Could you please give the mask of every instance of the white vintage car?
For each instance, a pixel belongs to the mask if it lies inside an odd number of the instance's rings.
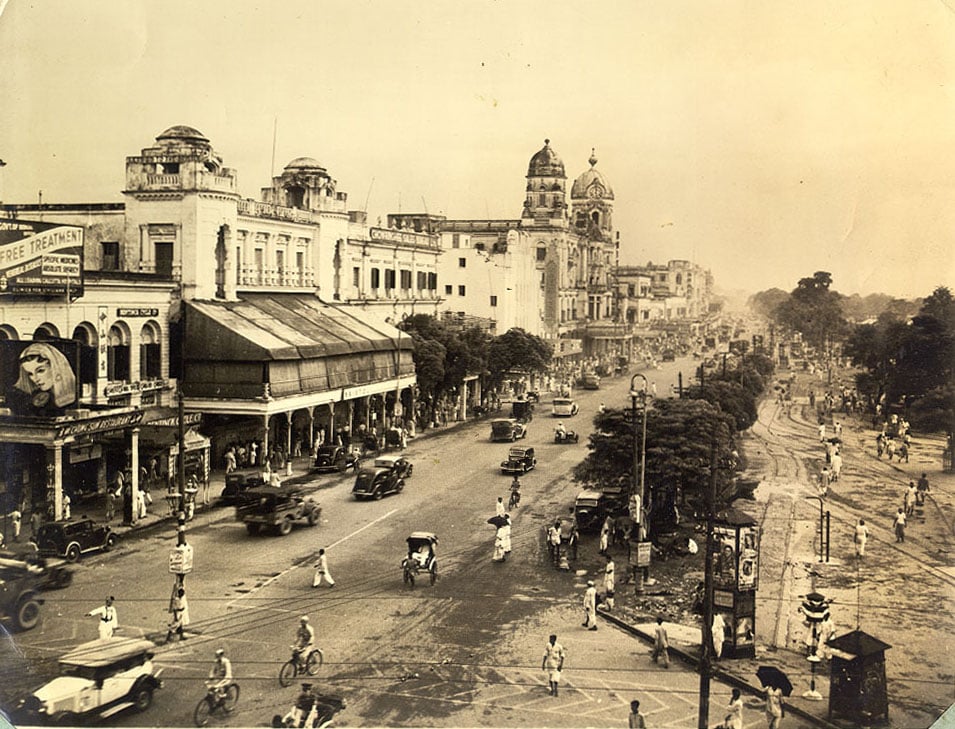
[[[152,662],[156,645],[149,640],[134,638],[115,638],[84,643],[63,656],[59,660],[60,675],[44,685],[22,702],[16,717],[22,723],[41,723],[65,726],[76,726],[107,717],[129,708],[143,713],[151,705],[154,691],[162,686],[160,676],[162,669],[156,670]]]
[[[571,417],[576,415],[578,411],[578,406],[576,402],[570,398],[554,397],[552,404],[552,415],[555,417]]]

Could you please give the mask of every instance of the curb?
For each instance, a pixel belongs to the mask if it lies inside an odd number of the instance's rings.
[[[750,694],[762,697],[763,691],[738,676],[717,667],[713,669],[712,676]],[[609,622],[650,644],[654,643],[654,637],[598,607],[597,614]],[[838,725],[795,706],[783,700],[785,710],[824,729],[842,729]],[[699,658],[695,655],[677,647],[669,646],[669,652],[695,668],[699,667]]]

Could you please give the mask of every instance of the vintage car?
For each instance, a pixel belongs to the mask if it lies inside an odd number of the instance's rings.
[[[334,472],[344,473],[348,468],[357,468],[359,464],[359,453],[337,445],[324,445],[318,448],[312,470],[317,473]]]
[[[383,455],[377,457],[373,463],[373,468],[390,468],[397,474],[399,478],[406,479],[411,477],[413,472],[413,465],[406,457],[399,455]]]
[[[600,388],[600,377],[595,373],[588,373],[581,376],[580,384],[583,389],[592,390],[596,390]]]
[[[358,500],[365,499],[379,499],[388,494],[399,493],[403,490],[405,483],[401,473],[407,465],[409,476],[411,464],[404,458],[397,458],[405,464],[398,466],[392,459],[384,456],[375,459],[373,466],[361,469],[357,475],[352,491],[353,496]],[[386,464],[379,466],[379,462]]]
[[[520,397],[511,403],[511,417],[522,423],[528,423],[533,419],[533,415],[535,408],[535,403],[538,400],[531,400]]]
[[[513,447],[509,449],[507,458],[501,463],[501,472],[507,474],[522,474],[535,468],[536,462],[535,451],[533,447]]]
[[[613,495],[594,490],[586,490],[578,493],[575,502],[574,511],[579,530],[585,532],[599,531],[607,516],[614,517],[626,510],[626,503]]]
[[[0,570],[9,574],[17,570],[35,576],[37,588],[41,590],[59,589],[67,587],[71,584],[73,575],[63,560],[54,558],[50,559],[41,556],[35,552],[25,553],[16,553],[5,551],[0,551]]]
[[[579,409],[578,404],[573,400],[569,398],[555,397],[552,402],[552,416],[557,417],[571,417],[576,415]]]
[[[21,703],[13,716],[18,723],[43,723],[64,726],[82,726],[111,716],[131,707],[140,713],[148,709],[152,703],[154,690],[162,687],[160,676],[162,669],[156,669],[152,662],[156,645],[148,640],[137,638],[114,638],[107,640],[98,640],[82,644],[59,659],[59,676],[48,682]]]
[[[225,476],[225,485],[220,495],[220,502],[226,505],[234,505],[241,501],[247,491],[260,486],[267,485],[262,475],[262,470],[258,468],[246,468],[232,471]]]
[[[319,523],[321,515],[321,506],[297,486],[283,486],[277,487],[263,486],[246,491],[245,500],[236,509],[236,518],[244,523],[249,534],[253,535],[268,529],[283,536],[290,534],[295,523],[304,521],[311,527]]]
[[[117,538],[108,525],[99,525],[86,517],[75,520],[65,520],[50,522],[42,525],[33,541],[40,555],[61,557],[70,562],[76,562],[83,553],[101,550],[108,551],[115,546]]]
[[[42,600],[39,596],[43,576],[37,571],[17,566],[0,565],[0,621],[10,624],[15,630],[22,631],[29,630],[35,627],[39,620]]]
[[[492,421],[491,426],[491,442],[504,441],[508,441],[512,442],[520,438],[526,437],[527,429],[525,424],[515,419],[501,419]]]

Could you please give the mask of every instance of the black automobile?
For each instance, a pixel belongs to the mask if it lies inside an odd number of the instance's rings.
[[[34,540],[40,555],[62,557],[71,562],[76,562],[83,553],[100,550],[108,551],[116,544],[117,538],[108,525],[99,525],[86,517],[76,520],[51,522],[41,526]]]
[[[388,494],[399,493],[403,490],[405,484],[404,477],[400,474],[404,467],[400,468],[393,463],[394,458],[385,456],[375,459],[374,466],[362,468],[358,473],[352,492],[356,499],[379,499]],[[404,461],[408,468],[407,475],[411,475],[411,465],[405,458],[396,458],[400,461]]]
[[[505,474],[522,474],[531,470],[536,467],[536,462],[535,451],[533,447],[513,447],[509,449],[507,458],[501,464],[501,471]]]
[[[358,454],[343,447],[338,445],[323,445],[318,450],[312,468],[313,471],[318,473],[333,472],[343,472],[349,468],[356,468],[359,460]]]
[[[247,490],[260,486],[266,485],[261,469],[255,468],[247,468],[233,471],[226,475],[225,485],[220,495],[221,503],[228,505],[235,505],[239,503]]]
[[[574,514],[580,531],[585,532],[599,531],[607,516],[614,516],[618,509],[618,501],[607,494],[596,491],[587,490],[578,493],[575,502]]]
[[[526,425],[512,418],[510,419],[500,419],[492,421],[491,426],[491,441],[514,441],[520,438],[526,437],[527,431]]]

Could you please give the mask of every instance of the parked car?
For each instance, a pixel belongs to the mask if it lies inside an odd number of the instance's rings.
[[[578,404],[573,400],[569,398],[564,398],[554,397],[552,404],[552,415],[555,417],[571,417],[576,415],[579,409]]]
[[[139,638],[115,638],[85,643],[59,658],[59,676],[48,682],[23,701],[15,713],[17,723],[46,723],[63,726],[81,726],[110,717],[131,707],[138,712],[146,711],[152,703],[154,691],[163,686],[160,676],[162,669],[156,669],[152,661],[156,647],[151,641]]]
[[[384,455],[376,458],[373,463],[373,468],[383,468],[393,470],[399,478],[404,479],[410,478],[413,472],[413,465],[406,457],[399,455]]]
[[[338,445],[322,445],[317,451],[312,470],[317,473],[336,472],[344,473],[348,468],[357,468],[360,460],[358,453]]]
[[[575,502],[574,512],[579,530],[583,532],[591,532],[599,530],[607,516],[615,517],[626,510],[626,503],[612,495],[592,490],[586,490],[578,493]]]
[[[39,596],[42,581],[42,577],[39,573],[13,566],[0,566],[0,621],[8,623],[17,631],[29,630],[38,625],[42,600]]]
[[[321,519],[321,506],[297,486],[284,486],[276,487],[264,486],[248,490],[245,496],[245,501],[236,508],[237,519],[243,522],[250,535],[256,534],[265,529],[269,529],[278,534],[284,536],[290,533],[295,523],[304,521],[310,526],[315,526]]]
[[[491,441],[514,441],[520,438],[526,437],[527,428],[525,424],[513,418],[508,419],[501,419],[492,421],[491,426]]]
[[[220,502],[227,505],[234,505],[241,501],[245,493],[250,489],[265,485],[261,469],[255,468],[236,469],[225,476],[225,485],[220,495]]]
[[[83,553],[100,550],[108,551],[116,545],[117,537],[108,525],[100,525],[87,518],[81,518],[77,520],[65,520],[50,522],[42,525],[37,535],[33,540],[40,555],[61,557],[70,562],[76,562]]]
[[[501,472],[507,474],[522,474],[535,468],[537,461],[535,455],[535,451],[533,447],[513,447],[509,449],[507,458],[501,464]]]
[[[399,493],[403,490],[405,483],[403,477],[399,476],[397,470],[390,465],[382,467],[377,466],[378,458],[373,466],[360,469],[351,493],[357,499],[379,499],[388,494]]]

